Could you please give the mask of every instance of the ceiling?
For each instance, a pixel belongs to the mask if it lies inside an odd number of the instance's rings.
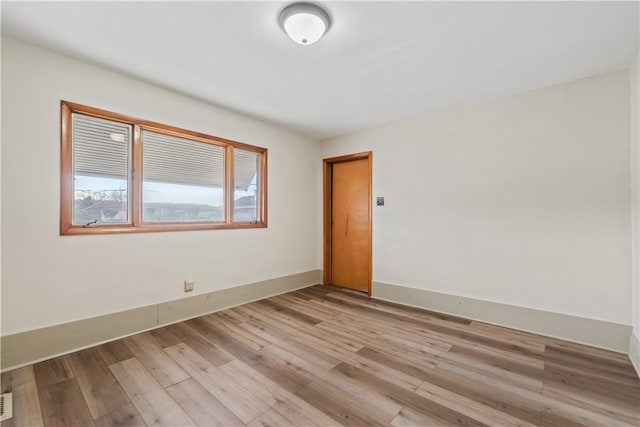
[[[638,2],[390,2],[322,2],[334,20],[326,36],[311,47],[291,42],[277,24],[277,13],[288,3],[282,2],[2,2],[2,33],[98,64],[217,105],[268,121],[318,139],[370,128],[442,108],[508,95],[628,67],[638,52]]]

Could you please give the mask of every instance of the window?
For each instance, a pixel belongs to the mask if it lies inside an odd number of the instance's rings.
[[[128,224],[131,217],[128,203],[130,190],[129,172],[131,168],[130,158],[131,146],[131,125],[109,121],[89,116],[72,114],[73,149],[72,154],[73,176],[73,196],[72,216],[74,224],[86,224],[96,219],[105,224]]]
[[[158,231],[197,230],[224,228],[251,228],[266,227],[266,149],[108,112],[68,102],[62,101],[61,218],[61,234],[95,234]]]
[[[233,218],[234,221],[246,221],[255,222],[259,219],[258,212],[258,201],[260,197],[260,193],[257,184],[256,178],[260,173],[261,167],[260,154],[252,151],[234,148],[234,190],[233,197],[234,201]]]
[[[217,145],[207,144],[182,138],[144,130],[142,134],[142,157],[143,161],[142,174],[143,189],[142,194],[142,222],[174,223],[179,222],[225,222],[224,201],[224,160],[225,148]]]

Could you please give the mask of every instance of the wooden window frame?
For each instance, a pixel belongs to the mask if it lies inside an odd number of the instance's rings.
[[[201,230],[267,228],[267,149],[239,142],[124,115],[62,100],[61,105],[61,180],[60,235],[81,235]],[[224,177],[224,222],[215,223],[207,222],[175,223],[143,223],[142,215],[142,133],[146,130],[187,139],[198,142],[216,145],[225,148]],[[97,227],[85,227],[81,225],[74,225],[72,220],[72,205],[74,201],[73,187],[72,144],[72,129],[71,122],[73,113],[124,123],[132,126],[133,131],[131,157],[131,177],[128,194],[131,216],[129,224],[101,224]],[[233,166],[233,148],[255,152],[261,155],[257,208],[260,213],[260,219],[257,223],[247,222],[233,222]]]

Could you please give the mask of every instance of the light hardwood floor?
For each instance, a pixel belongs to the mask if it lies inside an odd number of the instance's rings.
[[[241,426],[399,426],[480,425],[607,426],[640,425],[640,382],[626,355],[367,298],[364,294],[326,286],[314,286],[126,338],[2,374],[2,391],[14,392],[14,418],[1,426],[45,425],[50,426],[166,425]]]

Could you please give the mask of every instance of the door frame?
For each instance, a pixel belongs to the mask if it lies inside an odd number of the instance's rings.
[[[371,296],[372,286],[372,151],[364,152],[323,159],[323,284],[326,285],[332,284],[331,260],[332,254],[332,229],[331,225],[332,211],[332,193],[333,171],[333,164],[338,163],[361,160],[368,160],[368,242],[369,246],[368,261],[368,295]]]

